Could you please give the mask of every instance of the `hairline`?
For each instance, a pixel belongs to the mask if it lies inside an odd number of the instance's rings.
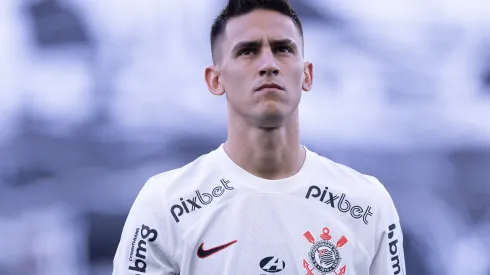
[[[246,13],[228,18],[226,21],[222,30],[215,38],[214,43],[211,47],[213,62],[215,66],[221,60],[221,56],[219,52],[220,45],[225,36],[228,25],[230,21],[239,17],[248,15],[253,12],[259,10],[270,11],[275,12],[286,17],[291,20],[300,38],[300,42],[301,46],[300,48],[302,56],[304,56],[304,35],[302,30],[297,24],[291,17],[273,9],[271,9],[260,7],[258,7],[253,9]]]

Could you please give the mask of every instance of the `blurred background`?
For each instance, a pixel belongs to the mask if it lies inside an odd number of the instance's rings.
[[[113,258],[127,213],[143,183],[153,175],[180,166],[217,147],[226,139],[226,98],[211,96],[204,84],[203,69],[212,62],[208,37],[212,21],[224,5],[224,0],[136,1],[102,0],[0,0],[0,275],[111,275]],[[311,149],[333,160],[379,178],[392,195],[402,220],[408,274],[429,275],[453,274],[490,275],[490,2],[482,0],[450,1],[437,0],[359,1],[313,0],[291,0],[304,24],[306,57],[315,64],[315,89],[304,95],[301,107],[302,142]]]

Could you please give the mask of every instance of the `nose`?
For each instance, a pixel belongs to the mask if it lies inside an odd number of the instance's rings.
[[[270,51],[264,51],[262,55],[261,62],[261,66],[260,66],[258,71],[260,76],[271,75],[277,76],[279,73],[279,68],[276,63],[276,61],[272,52]]]

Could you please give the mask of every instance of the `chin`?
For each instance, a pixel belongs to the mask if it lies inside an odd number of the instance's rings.
[[[259,127],[270,128],[274,128],[278,127],[283,126],[288,118],[292,113],[286,105],[276,102],[270,102],[263,105],[255,111],[253,116],[256,123]]]
[[[258,124],[260,127],[269,128],[275,128],[279,127],[283,125],[286,119],[286,117],[283,113],[279,112],[263,112],[258,118]]]

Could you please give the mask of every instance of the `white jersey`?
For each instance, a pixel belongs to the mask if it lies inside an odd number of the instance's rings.
[[[322,274],[377,275],[406,274],[403,247],[403,239],[397,212],[390,196],[382,184],[373,177],[367,176],[325,158],[307,149],[305,163],[299,172],[290,178],[278,180],[266,180],[250,174],[234,163],[228,156],[222,146],[183,167],[154,176],[143,187],[130,210],[114,260],[113,275],[167,275],[171,274],[192,275],[234,275],[238,274],[255,275],[271,274],[286,275],[318,275]]]

